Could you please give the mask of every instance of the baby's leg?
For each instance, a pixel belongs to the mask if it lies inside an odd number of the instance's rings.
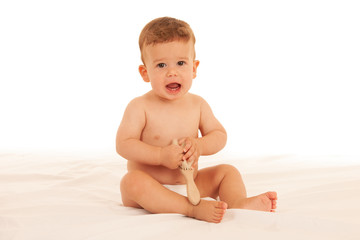
[[[245,186],[238,170],[234,167],[230,165],[219,165],[212,167],[206,168],[199,171],[195,182],[199,190],[202,198],[208,196],[215,198],[219,196],[221,200],[227,203],[229,208],[236,208],[256,210],[267,211],[275,211],[277,196],[276,192],[268,192],[252,197],[248,198],[246,192]]]
[[[166,188],[146,173],[141,171],[130,171],[123,178],[120,185],[123,203],[125,206],[143,208],[152,213],[179,213],[191,217],[210,222],[220,222],[222,219],[228,204],[222,202],[201,200],[198,206],[193,206],[185,196],[180,195]]]

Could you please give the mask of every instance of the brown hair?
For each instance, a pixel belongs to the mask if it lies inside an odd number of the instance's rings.
[[[139,45],[141,53],[141,59],[144,64],[143,51],[144,46],[150,45],[154,45],[160,43],[170,42],[174,40],[187,42],[191,39],[195,45],[195,37],[193,32],[190,26],[186,22],[174,18],[166,17],[162,17],[153,20],[146,25],[143,29],[140,35],[139,40]],[[194,59],[195,57],[195,48],[194,50]]]

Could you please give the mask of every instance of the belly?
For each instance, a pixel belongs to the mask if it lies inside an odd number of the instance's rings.
[[[148,174],[160,183],[163,184],[177,185],[178,184],[186,184],[185,179],[180,170],[176,169],[172,170],[162,166],[153,166],[141,164],[134,162],[128,161],[128,171],[140,170]],[[196,177],[197,173],[197,169],[195,169],[194,174],[194,178]]]

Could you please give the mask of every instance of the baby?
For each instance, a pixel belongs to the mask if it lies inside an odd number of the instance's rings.
[[[242,178],[238,170],[234,166],[224,164],[198,170],[198,161],[200,156],[215,154],[225,146],[227,139],[227,135],[224,128],[216,118],[207,102],[199,96],[189,93],[193,80],[196,76],[199,63],[195,58],[195,37],[191,28],[186,22],[172,18],[165,17],[153,20],[146,25],[140,34],[139,43],[143,65],[139,65],[139,71],[143,80],[150,83],[152,89],[145,94],[132,100],[127,106],[117,133],[116,144],[116,150],[123,157],[128,160],[128,173],[122,178],[120,186],[122,199],[124,206],[139,208],[143,208],[152,213],[178,213],[201,220],[218,223],[222,220],[227,208],[236,208],[269,211],[275,211],[277,196],[276,192],[268,192],[248,198]],[[178,185],[185,184],[185,180],[179,169],[182,161],[194,162],[192,166],[194,170],[194,180],[199,190],[201,198],[210,197],[219,201],[202,199],[199,204],[195,206],[190,203],[186,197],[171,190],[163,185]],[[173,139],[178,139],[179,145],[171,144]],[[200,129],[201,136],[198,135]]]

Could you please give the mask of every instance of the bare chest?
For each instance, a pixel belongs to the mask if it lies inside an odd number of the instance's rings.
[[[152,145],[157,146],[166,146],[170,144],[173,139],[178,139],[186,137],[197,137],[199,128],[200,114],[199,108],[195,106],[189,106],[186,108],[179,109],[163,108],[159,107],[157,108],[153,108],[146,112],[146,123],[141,136],[142,140],[143,141]]]

